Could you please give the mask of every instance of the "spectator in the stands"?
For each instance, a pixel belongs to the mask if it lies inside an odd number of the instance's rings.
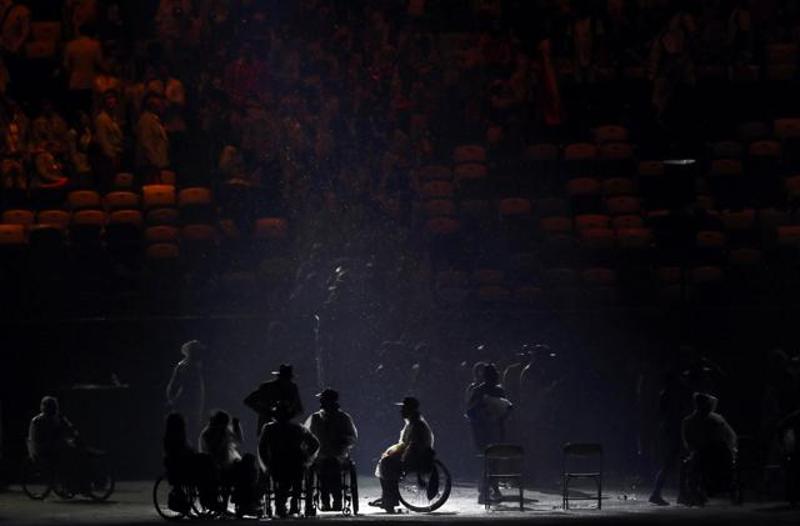
[[[136,128],[136,166],[145,183],[150,183],[160,181],[160,171],[170,167],[169,146],[169,139],[161,119],[164,108],[164,102],[163,97],[156,93],[151,93],[145,96],[144,105],[144,110],[139,118]]]
[[[94,26],[89,23],[80,28],[80,33],[76,38],[67,43],[64,53],[64,66],[68,76],[68,89],[70,110],[76,114],[79,111],[90,112],[92,103],[92,90],[95,76],[103,65],[103,54],[102,45],[95,37],[96,31]]]
[[[69,127],[65,119],[56,112],[52,101],[45,99],[41,105],[41,114],[33,120],[31,130],[31,135],[32,147],[40,149],[45,149],[58,156],[66,154],[69,147]]]
[[[96,179],[101,189],[106,190],[110,189],[115,174],[120,168],[124,147],[124,136],[122,127],[117,118],[118,95],[116,91],[109,89],[103,96],[101,108],[94,121],[95,135],[97,150],[93,158],[93,168]]]

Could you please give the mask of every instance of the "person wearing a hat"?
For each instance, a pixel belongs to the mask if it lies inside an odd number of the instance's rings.
[[[257,432],[259,436],[263,426],[273,418],[273,409],[277,404],[282,402],[286,404],[286,409],[290,415],[290,420],[303,412],[303,407],[300,397],[298,388],[294,381],[293,367],[288,364],[281,364],[278,370],[272,372],[274,379],[263,383],[254,391],[247,396],[244,401],[245,405],[255,411],[258,415]]]
[[[203,367],[203,358],[206,348],[199,340],[189,340],[181,346],[182,360],[176,364],[166,390],[167,404],[171,411],[181,413],[186,420],[187,434],[191,442],[196,440],[202,427],[206,409],[205,382]]]
[[[264,426],[259,439],[259,454],[273,482],[275,490],[275,510],[278,517],[283,518],[287,516],[287,500],[291,495],[292,499],[288,514],[295,515],[299,513],[302,488],[305,471],[319,449],[319,441],[307,428],[291,420],[293,411],[290,402],[283,400],[276,403],[271,412],[275,418]]]
[[[715,412],[718,400],[712,395],[696,392],[693,396],[695,410],[682,421],[682,435],[685,449],[690,453],[682,464],[679,503],[689,505],[702,505],[706,502],[708,493],[713,491],[730,489],[737,450],[737,435],[721,414]]]
[[[368,503],[372,506],[383,508],[387,513],[394,513],[400,499],[399,486],[400,478],[403,472],[424,470],[429,467],[433,459],[434,436],[429,425],[420,413],[418,399],[411,397],[405,397],[402,402],[395,404],[401,407],[401,415],[405,422],[398,443],[391,446],[384,452],[376,468],[375,474],[380,480],[382,492],[381,497]]]
[[[340,511],[342,507],[342,488],[341,471],[344,464],[350,457],[350,451],[357,441],[357,431],[350,415],[341,410],[338,402],[339,398],[338,392],[330,388],[325,388],[318,396],[321,409],[308,417],[304,424],[320,442],[320,448],[315,462],[319,474],[321,497],[321,511]]]

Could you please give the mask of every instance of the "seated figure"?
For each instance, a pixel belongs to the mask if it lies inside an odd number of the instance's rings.
[[[304,424],[319,441],[320,445],[319,451],[315,462],[319,476],[322,511],[342,511],[342,486],[341,471],[345,461],[349,461],[350,451],[357,439],[357,431],[349,414],[341,410],[338,403],[339,395],[337,391],[329,388],[324,390],[318,395],[321,409],[309,416]]]
[[[313,434],[303,426],[291,420],[294,410],[288,401],[281,401],[273,409],[274,420],[268,423],[263,427],[259,441],[259,455],[274,483],[276,514],[282,518],[287,516],[287,501],[291,495],[292,499],[288,514],[294,515],[300,513],[300,503],[304,474],[319,448],[319,442]]]

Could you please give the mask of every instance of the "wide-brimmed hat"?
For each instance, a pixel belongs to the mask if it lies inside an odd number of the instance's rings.
[[[293,378],[294,374],[293,373],[293,366],[288,364],[281,364],[277,371],[272,371],[271,374],[280,378]]]
[[[400,406],[404,408],[404,409],[408,409],[412,411],[418,411],[420,404],[416,398],[412,397],[405,397],[402,401],[395,403],[396,406]]]
[[[327,388],[320,392],[315,395],[320,401],[322,403],[327,402],[331,402],[336,403],[339,399],[339,393],[335,390],[331,388]]]

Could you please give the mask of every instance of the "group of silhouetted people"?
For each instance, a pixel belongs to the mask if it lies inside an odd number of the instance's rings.
[[[182,482],[193,480],[205,506],[219,505],[218,488],[230,488],[232,501],[240,515],[258,514],[258,497],[264,489],[264,474],[268,474],[274,490],[275,513],[280,517],[299,514],[308,470],[313,469],[318,478],[322,511],[341,511],[343,504],[342,471],[351,467],[350,452],[359,437],[350,415],[339,407],[339,392],[327,387],[317,395],[321,407],[301,424],[293,420],[304,412],[291,364],[283,364],[272,374],[274,378],[261,384],[244,399],[243,403],[257,414],[258,455],[241,454],[242,432],[239,420],[220,410],[212,412],[207,424],[199,434],[198,451],[192,449],[187,438],[187,422],[204,412],[205,396],[202,362],[205,346],[195,339],[182,346],[183,359],[176,365],[167,389],[168,402],[172,410],[168,417],[164,442],[165,464],[169,480],[178,493]],[[398,442],[383,452],[375,473],[381,482],[382,496],[369,503],[392,514],[399,503],[399,480],[406,471],[430,469],[433,459],[433,433],[420,412],[418,399],[408,397],[398,404],[405,423]],[[176,505],[181,502],[182,494],[174,497]]]

